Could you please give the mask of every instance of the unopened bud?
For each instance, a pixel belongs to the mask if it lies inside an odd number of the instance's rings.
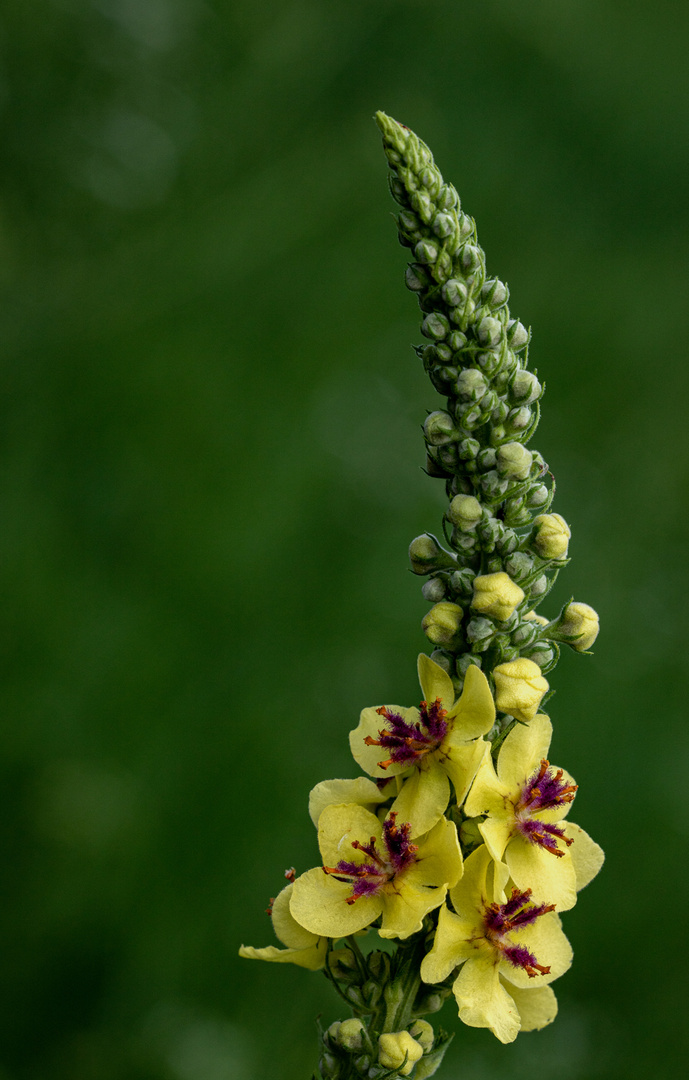
[[[435,992],[425,995],[415,1007],[415,1011],[426,1014],[431,1014],[439,1011],[443,1006],[445,999],[444,995]]]
[[[498,665],[493,672],[496,690],[495,701],[497,709],[510,715],[523,722],[528,722],[535,716],[543,696],[549,688],[547,680],[542,676],[540,667],[530,659],[522,657],[507,663]]]
[[[468,622],[466,632],[467,639],[477,648],[481,651],[485,651],[490,644],[495,634],[495,626],[487,619],[480,617],[475,617]]]
[[[481,295],[483,302],[494,308],[502,306],[508,300],[508,290],[505,284],[497,279],[490,279],[482,286]]]
[[[435,206],[429,194],[425,191],[416,191],[411,197],[410,201],[413,208],[425,224],[429,224],[435,212]]]
[[[576,637],[576,640],[566,642],[576,651],[583,652],[591,648],[599,633],[599,617],[595,610],[587,604],[579,602],[572,602],[566,606],[557,624],[556,629],[563,637]]]
[[[424,575],[428,573],[456,565],[456,560],[451,553],[442,548],[436,537],[427,533],[413,539],[409,548],[409,557],[412,570],[415,574]]]
[[[530,538],[530,546],[542,559],[564,559],[567,555],[571,532],[565,520],[561,515],[554,513],[553,514],[539,515],[534,519],[533,528]]]
[[[453,670],[453,659],[451,655],[441,650],[435,649],[431,655],[431,659],[448,674],[452,676]]]
[[[532,464],[532,453],[519,442],[511,442],[503,445],[497,450],[497,471],[501,476],[513,479],[524,480],[528,478]]]
[[[523,619],[527,621],[534,622],[541,626],[546,626],[549,624],[549,620],[543,616],[538,614],[534,611],[530,611],[523,615]]]
[[[547,503],[550,493],[548,487],[544,484],[538,484],[526,495],[526,504],[532,508],[537,508],[542,506]]]
[[[507,325],[507,339],[513,350],[518,351],[529,341],[529,333],[522,323],[517,320],[511,320]]]
[[[471,603],[472,609],[486,615],[492,616],[502,623],[507,620],[524,598],[524,591],[504,572],[500,572],[476,577],[474,584],[474,596]]]
[[[477,462],[478,468],[482,471],[487,471],[495,468],[497,461],[497,453],[495,449],[491,448],[485,448],[478,453],[477,458]]]
[[[422,589],[422,594],[425,599],[430,602],[435,603],[444,599],[446,595],[446,587],[444,581],[440,578],[435,577],[430,579],[423,584]]]
[[[474,368],[465,368],[459,375],[457,379],[457,392],[460,397],[466,400],[478,401],[485,395],[488,388],[485,377],[481,372]]]
[[[498,370],[500,366],[500,357],[498,353],[489,351],[477,355],[476,359],[484,372],[489,377],[493,376]]]
[[[447,518],[453,525],[464,531],[473,530],[482,517],[483,511],[480,502],[473,496],[459,494],[452,499],[447,512]]]
[[[512,528],[518,528],[531,523],[532,516],[530,511],[526,506],[525,497],[508,499],[505,503],[504,510],[504,519],[506,524]]]
[[[408,289],[413,292],[422,292],[429,284],[428,276],[425,272],[422,267],[412,264],[407,267],[405,274],[405,283]]]
[[[440,189],[437,198],[437,204],[439,208],[447,210],[452,209],[459,209],[459,197],[457,192],[453,185],[449,184],[444,184]]]
[[[463,269],[468,272],[478,268],[481,264],[482,258],[482,254],[481,249],[474,245],[467,243],[462,247],[459,258],[460,262]]]
[[[518,369],[514,375],[510,387],[510,399],[516,403],[527,405],[537,400],[541,395],[542,387],[537,377],[530,371],[523,369]]]
[[[479,824],[483,819],[480,817],[469,818],[465,819],[461,824],[459,833],[461,842],[463,847],[470,849],[479,845],[484,842],[483,837],[479,829]]]
[[[432,1026],[426,1021],[418,1019],[410,1026],[409,1031],[412,1036],[421,1046],[424,1052],[430,1050],[434,1041],[434,1032]]]
[[[502,478],[496,470],[491,470],[482,475],[480,482],[482,489],[488,499],[493,501],[503,496],[508,488],[508,481]]]
[[[407,1030],[394,1033],[386,1033],[379,1036],[379,1052],[378,1059],[380,1064],[387,1069],[398,1069],[401,1076],[409,1076],[416,1063],[423,1055],[423,1048],[411,1035]]]
[[[441,212],[436,213],[432,221],[431,226],[435,235],[442,239],[452,234],[457,226],[454,216],[451,213]]]
[[[522,406],[510,410],[505,422],[506,428],[513,432],[518,433],[523,431],[528,427],[531,422],[532,416],[531,409],[527,406]]]
[[[438,246],[427,240],[422,240],[414,247],[414,255],[417,262],[426,265],[431,265],[435,263],[438,257]]]
[[[457,446],[457,450],[460,460],[469,462],[475,459],[480,449],[480,444],[476,439],[470,438],[461,439]]]
[[[431,642],[435,645],[442,647],[450,647],[456,643],[460,635],[460,631],[463,614],[461,606],[445,601],[436,604],[426,615],[422,621],[422,629]]]
[[[336,1038],[338,1045],[350,1052],[354,1052],[362,1049],[364,1041],[365,1026],[360,1019],[352,1018],[344,1020],[340,1023],[338,1032]]]
[[[421,325],[421,331],[424,336],[432,340],[441,341],[446,337],[450,329],[450,324],[445,316],[436,312],[434,312],[426,316]]]
[[[450,587],[457,593],[463,596],[470,597],[473,593],[473,582],[476,575],[475,571],[468,569],[454,571],[450,576]]]
[[[537,664],[540,669],[544,671],[551,669],[558,657],[558,647],[555,643],[539,642],[526,652],[528,659]]]
[[[544,595],[548,588],[548,578],[544,573],[532,583],[528,588],[530,597],[532,598],[536,598]]]
[[[447,281],[443,286],[441,290],[441,294],[444,301],[451,307],[456,307],[463,306],[468,298],[468,294],[466,286],[461,280],[453,278]]]
[[[429,444],[435,446],[443,446],[453,441],[457,436],[457,431],[452,418],[448,413],[441,410],[437,410],[429,414],[424,424],[424,437]]]
[[[460,678],[464,678],[470,666],[474,665],[481,668],[482,662],[481,658],[474,655],[465,653],[457,661],[457,670]]]
[[[458,330],[454,330],[449,335],[447,339],[447,345],[454,353],[461,352],[466,347],[468,339],[465,334]]]
[[[489,348],[496,345],[500,342],[502,336],[503,330],[502,324],[496,319],[490,316],[485,316],[480,322],[476,331],[478,340],[483,347]]]

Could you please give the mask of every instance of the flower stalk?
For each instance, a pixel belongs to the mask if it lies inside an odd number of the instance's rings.
[[[322,970],[352,1015],[322,1030],[317,1080],[424,1078],[435,1074],[452,1037],[427,1021],[453,993],[464,1024],[488,1028],[503,1043],[553,1022],[558,1008],[551,983],[569,968],[572,954],[559,919],[601,867],[604,853],[582,829],[566,820],[578,786],[547,757],[554,727],[542,708],[551,693],[546,675],[556,666],[562,645],[586,653],[597,638],[599,617],[589,605],[570,600],[554,619],[537,613],[568,561],[571,530],[562,515],[551,511],[556,483],[540,452],[527,446],[538,424],[544,387],[527,363],[531,332],[510,313],[508,286],[488,274],[473,220],[463,211],[455,187],[445,182],[427,146],[409,128],[378,112],[400,240],[411,256],[404,280],[419,302],[423,343],[415,349],[444,404],[428,413],[423,428],[428,476],[443,480],[448,502],[441,524],[443,540],[428,532],[412,540],[408,557],[430,607],[421,623],[432,650],[417,661],[422,698],[418,708],[387,704],[365,708],[349,739],[352,755],[364,776],[320,782],[310,794],[309,811],[318,834],[321,864],[290,880],[272,905],[273,928],[283,947],[241,948],[241,955]]]

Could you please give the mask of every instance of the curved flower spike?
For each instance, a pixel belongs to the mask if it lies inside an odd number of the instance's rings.
[[[552,735],[552,724],[546,715],[538,714],[528,726],[516,725],[505,739],[498,756],[497,773],[489,755],[484,758],[465,804],[465,812],[471,817],[488,815],[478,828],[495,862],[503,861],[518,888],[532,888],[535,897],[555,904],[558,911],[568,910],[576,903],[577,892],[600,871],[604,858],[601,848],[577,825],[564,821],[578,787],[567,773],[550,765],[547,757]]]
[[[494,901],[493,865],[487,846],[482,846],[467,858],[463,878],[450,894],[456,913],[445,906],[441,909],[433,947],[421,963],[421,977],[427,983],[441,983],[461,964],[453,986],[461,1020],[469,1026],[488,1027],[503,1044],[513,1041],[519,1031],[543,1026],[555,1017],[556,1007],[547,985],[565,972],[571,964],[572,952],[552,905],[531,903],[529,890],[513,889],[509,898],[500,903]]]
[[[392,808],[402,820],[412,822],[413,836],[426,832],[441,818],[449,802],[451,780],[460,806],[489,745],[481,738],[492,728],[495,718],[495,707],[487,679],[479,668],[472,664],[466,673],[463,692],[457,702],[451,679],[444,670],[427,656],[421,653],[418,662],[419,678],[424,698],[419,709],[394,706],[372,707],[362,710],[359,726],[350,733],[350,745],[353,756],[362,769],[375,779],[393,776],[402,777],[404,782]]]
[[[406,937],[421,929],[423,918],[443,902],[449,886],[455,884],[462,874],[462,859],[455,824],[444,819],[414,844],[410,843],[411,829],[409,823],[398,824],[394,812],[382,823],[374,815],[359,805],[330,805],[321,812],[319,823],[319,844],[324,866],[309,870],[295,882],[290,904],[291,915],[311,933],[335,939],[347,936],[365,928],[382,915],[381,938]]]
[[[273,902],[271,913],[273,928],[278,939],[287,947],[283,949],[272,946],[257,948],[242,945],[239,950],[239,955],[244,958],[261,959],[274,962],[292,963],[310,970],[320,970],[324,965],[327,948],[327,938],[315,934],[307,930],[298,923],[291,914],[289,904],[294,886],[291,882],[279,894]]]

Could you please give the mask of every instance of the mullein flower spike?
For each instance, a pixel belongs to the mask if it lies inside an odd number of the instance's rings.
[[[556,485],[540,452],[526,447],[538,424],[543,385],[527,365],[530,331],[509,313],[507,285],[488,274],[473,220],[463,211],[455,188],[444,181],[429,150],[409,128],[378,112],[400,240],[412,255],[404,279],[421,306],[424,343],[415,349],[444,404],[429,413],[423,427],[428,475],[444,480],[448,504],[442,522],[446,547],[431,532],[415,538],[408,549],[412,571],[425,579],[422,596],[432,603],[421,624],[434,652],[417,660],[422,699],[417,708],[386,704],[364,708],[349,740],[353,759],[365,776],[320,781],[311,792],[308,810],[317,832],[322,864],[297,876],[291,871],[271,910],[275,934],[284,947],[240,948],[241,956],[321,969],[354,1014],[323,1032],[317,1080],[409,1077],[420,1080],[436,1074],[451,1037],[425,1020],[453,993],[464,1024],[487,1028],[504,1043],[553,1022],[558,1007],[551,983],[569,968],[572,954],[558,915],[574,906],[579,892],[600,870],[604,855],[595,841],[566,818],[579,787],[564,770],[549,763],[552,721],[539,710],[562,644],[586,653],[598,636],[599,618],[591,606],[571,601],[551,620],[537,611],[568,559],[570,528],[562,515],[551,511]],[[379,938],[394,943],[393,951],[375,948]]]

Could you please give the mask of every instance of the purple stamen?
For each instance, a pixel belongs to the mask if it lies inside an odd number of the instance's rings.
[[[554,910],[555,905],[537,904],[530,903],[531,889],[520,892],[515,888],[507,902],[501,905],[494,903],[484,906],[484,924],[486,928],[486,937],[513,966],[519,967],[526,971],[530,978],[539,973],[548,974],[551,968],[539,965],[534,955],[523,945],[514,945],[506,935],[511,931],[520,929],[533,923],[539,917]]]
[[[368,735],[364,740],[367,745],[376,745],[390,751],[389,759],[378,763],[379,767],[386,768],[393,763],[409,765],[417,763],[419,759],[439,746],[447,732],[448,726],[446,715],[439,698],[429,705],[425,701],[420,703],[420,721],[411,725],[398,713],[393,712],[386,707],[382,707],[375,710],[387,720],[388,727],[379,730],[377,740]]]

